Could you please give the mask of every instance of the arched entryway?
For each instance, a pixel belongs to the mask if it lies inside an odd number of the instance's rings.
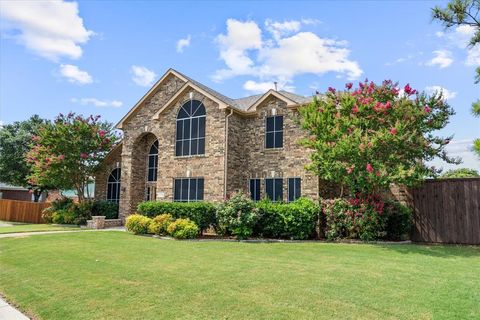
[[[159,146],[157,137],[151,132],[143,134],[137,138],[133,145],[132,151],[131,170],[131,208],[136,208],[139,202],[146,200],[156,200],[156,186],[158,171],[158,154]]]

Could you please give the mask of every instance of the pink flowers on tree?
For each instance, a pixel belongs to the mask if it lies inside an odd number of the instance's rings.
[[[100,116],[93,116],[85,117],[71,112],[66,115],[60,114],[52,123],[48,123],[40,129],[38,135],[33,138],[34,145],[26,156],[27,161],[32,165],[32,173],[29,179],[34,182],[62,189],[76,189],[79,201],[83,201],[85,191],[90,178],[94,176],[102,161],[118,139],[114,132],[111,124],[99,121]]]
[[[393,183],[413,185],[425,177],[436,173],[435,169],[426,165],[429,160],[438,157],[450,163],[455,163],[459,160],[448,157],[444,151],[444,147],[449,141],[449,137],[445,138],[436,135],[435,131],[441,129],[448,123],[448,119],[454,112],[438,93],[430,96],[419,92],[408,84],[402,88],[388,79],[379,84],[365,80],[356,87],[350,82],[345,85],[346,91],[338,90],[330,86],[322,99],[315,97],[311,104],[299,109],[302,128],[306,130],[310,139],[303,139],[301,143],[313,150],[309,169],[325,180],[345,186],[350,190],[367,195],[376,194]]]

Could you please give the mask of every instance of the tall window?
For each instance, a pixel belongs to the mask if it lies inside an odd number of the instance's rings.
[[[120,168],[116,168],[111,171],[111,172],[108,178],[107,183],[107,195],[106,200],[118,203],[120,198],[120,188],[121,170]]]
[[[265,147],[268,148],[283,148],[283,116],[272,116],[266,118],[266,135],[265,140],[266,138]]]
[[[174,180],[174,202],[189,202],[202,201],[204,198],[204,178],[179,178]]]
[[[148,182],[152,182],[157,181],[158,161],[158,140],[156,140],[151,146],[149,152],[147,161],[148,165],[147,172],[147,180]]]
[[[197,100],[190,100],[181,107],[177,116],[176,125],[176,150],[175,152],[176,156],[181,156],[200,155],[205,153],[205,130],[206,112],[203,103]]]
[[[261,180],[259,179],[250,179],[250,187],[249,185],[250,191],[250,195],[252,200],[255,201],[259,201],[260,199],[261,194],[260,192],[261,184]]]
[[[294,201],[299,198],[301,197],[301,179],[299,178],[289,178],[288,181],[288,200],[289,202]]]
[[[283,182],[282,178],[269,178],[265,179],[265,188],[266,194],[268,198],[275,202],[284,200],[283,199]]]

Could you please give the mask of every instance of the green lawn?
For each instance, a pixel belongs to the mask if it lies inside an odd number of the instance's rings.
[[[122,232],[88,232],[32,236],[24,238],[0,239],[0,292],[25,311],[42,319],[480,319],[480,248],[447,246],[330,244],[326,243],[246,243],[173,241],[137,236]]]
[[[62,225],[40,224],[32,224],[26,223],[12,222],[0,221],[0,234],[11,233],[17,233],[47,231],[51,231],[68,230],[77,229],[80,227],[73,225]]]

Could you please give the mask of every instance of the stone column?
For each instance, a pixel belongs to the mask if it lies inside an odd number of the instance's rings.
[[[131,176],[132,164],[132,160],[130,148],[124,145],[122,156],[122,160],[121,183],[120,190],[119,213],[119,218],[124,222],[126,217],[132,212],[131,207],[131,187],[132,181]]]

